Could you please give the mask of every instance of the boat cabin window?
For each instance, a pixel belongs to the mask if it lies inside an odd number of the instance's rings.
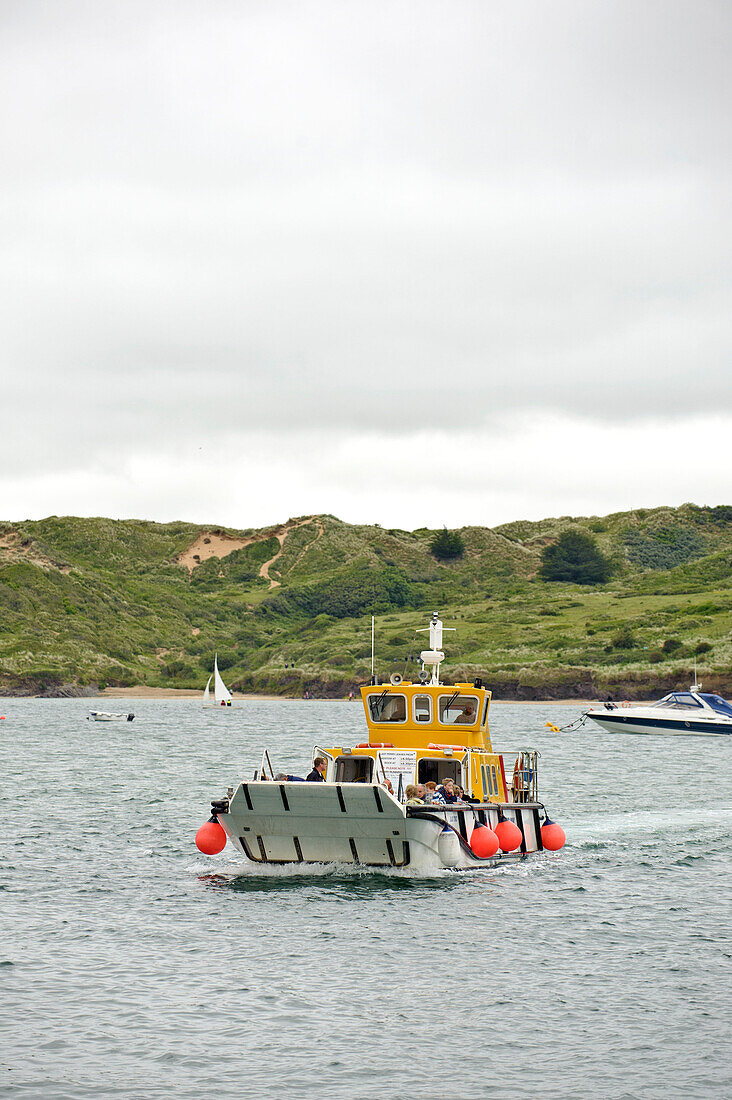
[[[373,775],[374,761],[371,757],[360,757],[352,755],[343,755],[336,758],[335,763],[335,783],[357,782],[370,783]]]
[[[732,705],[720,696],[712,694],[704,694],[700,697],[705,700],[715,711],[728,717],[732,717]]]
[[[414,719],[415,723],[429,723],[432,719],[432,700],[430,696],[424,695],[418,695],[414,697]]]
[[[369,707],[371,720],[378,723],[399,722],[405,722],[407,713],[406,706],[406,697],[402,694],[397,694],[386,691],[378,695],[373,694],[369,696]]]
[[[482,721],[481,724],[484,726],[487,720],[490,700],[490,696],[487,695],[485,699]]]
[[[486,797],[497,796],[499,793],[499,788],[497,772],[495,765],[481,765],[483,780],[483,788]]]
[[[458,692],[454,692],[450,695],[439,696],[439,722],[446,725],[461,724],[474,726],[478,719],[478,701],[476,696],[463,695]]]
[[[461,783],[461,775],[462,771],[460,762],[454,759],[436,758],[423,758],[418,761],[417,776],[417,783],[424,783],[433,781],[439,785],[449,778],[457,783]]]
[[[694,698],[692,694],[688,693],[673,693],[663,698],[656,706],[659,707],[677,709],[701,708],[702,704]]]

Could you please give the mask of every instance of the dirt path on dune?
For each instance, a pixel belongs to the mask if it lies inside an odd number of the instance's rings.
[[[316,517],[310,516],[284,525],[279,531],[272,532],[279,542],[279,549],[273,557],[262,565],[259,571],[259,576],[269,582],[270,591],[282,583],[270,576],[270,569],[282,554],[285,540],[289,532],[313,522]],[[297,562],[323,533],[323,524],[318,524],[318,534],[304,549],[298,557]]]
[[[198,565],[212,558],[221,559],[236,551],[256,543],[266,541],[273,537],[277,539],[279,546],[275,555],[260,567],[258,575],[269,583],[270,590],[279,586],[281,582],[271,577],[270,570],[281,556],[287,535],[292,531],[315,522],[316,516],[308,516],[297,520],[289,521],[280,527],[267,530],[245,538],[202,532],[190,546],[176,558],[177,563],[188,569],[190,575]],[[318,523],[316,536],[307,545],[298,557],[297,562],[324,533],[323,523]]]

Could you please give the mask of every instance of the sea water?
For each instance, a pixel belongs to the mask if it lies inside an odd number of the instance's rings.
[[[250,868],[229,848],[216,858],[199,855],[192,839],[215,799],[240,778],[251,778],[266,745],[276,768],[305,775],[313,745],[363,740],[364,727],[360,703],[248,700],[240,710],[204,711],[196,700],[105,700],[103,708],[136,712],[133,723],[86,722],[89,700],[7,700],[0,705],[3,843],[0,882],[0,1096],[30,1098],[159,1098],[310,1097],[611,1098],[729,1097],[730,1085],[730,824],[732,816],[731,738],[612,735],[589,727],[553,734],[544,721],[563,726],[581,713],[578,705],[493,705],[491,729],[495,748],[509,755],[526,746],[539,749],[541,798],[567,832],[567,848],[494,871],[420,873],[331,867]]]

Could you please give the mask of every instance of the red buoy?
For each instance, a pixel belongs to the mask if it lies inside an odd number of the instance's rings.
[[[520,828],[513,822],[506,818],[498,823],[494,831],[498,839],[501,850],[506,853],[515,851],[521,844],[523,838]]]
[[[470,846],[474,854],[480,858],[490,858],[495,855],[499,848],[499,840],[495,832],[485,825],[477,825],[473,830],[470,840]]]
[[[561,826],[551,821],[547,817],[540,831],[542,844],[545,850],[556,851],[561,849],[566,842],[566,836],[565,832]]]
[[[197,847],[203,854],[212,855],[220,853],[224,848],[226,844],[226,833],[214,816],[210,820],[200,827],[196,834],[195,841]]]

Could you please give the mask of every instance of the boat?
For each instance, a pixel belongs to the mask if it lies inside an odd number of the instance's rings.
[[[115,721],[133,721],[135,717],[134,713],[109,712],[90,710],[87,720],[100,722]]]
[[[439,680],[444,625],[435,612],[429,625],[430,648],[421,653],[422,670],[415,684],[396,674],[383,684],[373,675],[370,683],[360,689],[369,739],[357,744],[313,747],[313,765],[324,781],[307,781],[275,771],[267,747],[251,780],[243,780],[211,803],[212,816],[197,832],[196,845],[207,854],[217,854],[228,843],[250,866],[330,863],[420,869],[495,867],[547,849],[556,850],[565,842],[564,830],[550,819],[538,797],[538,751],[523,748],[507,768],[503,756],[492,749],[488,721],[492,693],[480,679],[445,686]],[[464,790],[461,801],[422,801],[413,794],[418,784],[449,785],[451,780]]]
[[[219,708],[242,709],[232,702],[232,697],[219,672],[217,661],[217,654],[215,654],[214,663],[214,671],[208,679],[204,692],[202,702],[203,707],[210,708]],[[214,685],[213,697],[210,688],[213,679]]]
[[[588,718],[607,731],[640,734],[713,735],[732,735],[732,705],[720,695],[701,692],[702,683],[693,682],[688,691],[671,692],[658,701],[650,704],[618,703],[609,700],[601,706],[591,708],[582,715],[583,719]]]

